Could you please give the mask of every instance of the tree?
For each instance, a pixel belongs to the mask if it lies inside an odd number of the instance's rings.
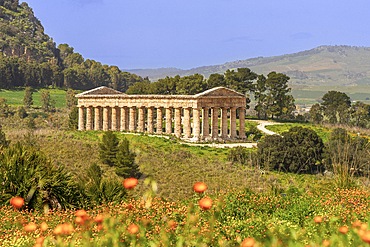
[[[33,92],[31,87],[26,87],[25,90],[23,101],[23,103],[26,108],[30,108],[33,103],[33,97],[32,99]]]
[[[355,126],[364,128],[368,127],[370,120],[370,105],[364,103],[360,101],[357,101],[351,108],[351,116],[352,124]]]
[[[257,78],[257,74],[253,72],[248,68],[238,68],[237,71],[231,70],[227,70],[224,75],[227,87],[235,90],[244,94],[248,93],[249,92],[253,92],[254,88],[253,83]]]
[[[267,91],[266,84],[266,77],[263,75],[259,75],[257,79],[256,84],[254,90],[254,95],[256,102],[255,109],[257,113],[258,118],[261,119],[261,118],[266,119],[267,117],[267,100],[266,89]]]
[[[287,94],[292,90],[288,86],[288,82],[290,78],[286,75],[281,73],[271,72],[270,71],[265,82],[266,90],[266,98],[264,99],[267,105],[267,109],[266,110],[267,114],[271,116],[272,119],[275,116],[279,118],[286,117],[290,117],[295,108],[294,99],[291,95]]]
[[[51,99],[50,92],[47,90],[41,90],[41,98],[42,108],[45,112],[49,112],[54,110],[55,108],[55,101]]]
[[[100,149],[99,155],[100,159],[103,163],[108,165],[110,166],[114,166],[116,161],[116,155],[118,151],[118,149],[119,141],[115,133],[111,131],[107,131],[103,133],[102,141],[99,145]]]
[[[68,89],[66,93],[66,104],[68,109],[71,109],[77,105],[77,98],[75,96],[76,94],[74,90],[72,89]]]
[[[322,122],[323,118],[322,111],[322,106],[321,108],[320,104],[314,104],[310,109],[309,113],[310,117],[310,120],[314,123],[318,124]]]
[[[329,122],[334,124],[337,123],[344,123],[348,122],[348,115],[351,104],[350,98],[345,93],[336,91],[328,91],[322,98],[323,102],[321,104],[323,108],[325,116],[326,117],[328,118]]]
[[[324,145],[321,138],[311,129],[299,127],[293,127],[288,132],[284,132],[281,136],[275,135],[266,137],[263,141],[258,144],[258,149],[257,154],[259,165],[263,168],[298,173],[313,173],[322,170],[321,164],[324,150]]]
[[[120,143],[115,133],[111,131],[106,131],[103,136],[102,141],[99,145],[100,147],[100,158],[103,163],[115,168],[115,172],[118,176],[125,177],[136,177],[140,176],[139,169],[135,161],[136,154],[132,152],[129,148],[129,141],[125,138],[123,138]]]
[[[116,174],[119,176],[127,178],[130,177],[139,177],[140,175],[139,168],[135,161],[136,154],[130,150],[129,145],[129,141],[125,138],[123,138],[120,143],[118,147],[118,151],[116,155],[115,170]]]
[[[211,74],[206,82],[207,85],[207,89],[210,89],[215,87],[219,87],[221,86],[226,87],[226,83],[224,75],[220,74]]]

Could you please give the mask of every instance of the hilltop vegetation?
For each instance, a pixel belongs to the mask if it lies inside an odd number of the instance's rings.
[[[116,66],[103,65],[99,62],[89,59],[85,60],[79,53],[74,52],[74,49],[67,44],[56,45],[52,38],[44,33],[44,29],[41,23],[35,16],[31,8],[24,1],[20,6],[18,0],[5,0],[0,2],[0,88],[10,89],[9,88],[29,86],[39,88],[52,86],[61,88],[88,89],[99,86],[106,85],[124,91],[132,84],[139,81],[144,81],[141,77],[122,71]]]

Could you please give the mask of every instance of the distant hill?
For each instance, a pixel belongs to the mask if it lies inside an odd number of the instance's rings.
[[[0,0],[0,89],[8,89],[29,86],[37,88],[49,87],[68,88],[83,90],[94,88],[102,85],[112,87],[118,90],[125,91],[134,83],[143,81],[143,78],[136,75],[121,71],[117,66],[110,66],[101,64],[100,62],[89,59],[85,59],[71,47],[67,44],[59,44],[58,47],[51,37],[44,33],[44,29],[41,23],[26,2],[19,4],[19,0]]]
[[[23,58],[28,61],[30,60],[34,60],[38,62],[47,62],[53,60],[56,62],[60,62],[59,53],[56,45],[50,37],[44,33],[44,29],[40,21],[35,17],[31,8],[24,2],[19,5],[19,0],[4,0],[0,2],[0,52],[7,57],[18,57]]]
[[[207,77],[213,73],[223,73],[228,69],[234,69],[242,67],[247,67],[259,74],[266,74],[272,71],[284,73],[291,77],[291,85],[296,88],[321,85],[332,86],[347,86],[370,85],[370,48],[366,47],[340,46],[321,46],[313,49],[296,53],[278,56],[268,57],[260,57],[230,62],[220,65],[206,66],[195,68],[188,70],[182,70],[174,68],[170,68],[130,70],[130,72],[137,74],[143,77],[148,76],[152,81],[167,76],[173,76],[178,75],[183,76],[198,73]]]

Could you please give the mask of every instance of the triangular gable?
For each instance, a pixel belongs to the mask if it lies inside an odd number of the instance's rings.
[[[125,94],[121,92],[105,86],[100,86],[102,87],[95,88],[84,92],[76,95],[76,97],[82,96],[86,96],[103,95],[112,95]]]
[[[240,97],[245,97],[245,95],[234,90],[229,89],[224,87],[217,87],[210,89],[203,92],[195,95],[195,97],[199,97],[216,96],[223,96]]]

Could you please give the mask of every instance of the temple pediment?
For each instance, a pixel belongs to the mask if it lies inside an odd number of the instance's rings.
[[[96,88],[84,92],[76,95],[76,97],[85,96],[103,95],[125,95],[125,94],[119,91],[115,90],[114,89],[103,86]]]
[[[216,87],[195,95],[195,97],[206,97],[211,96],[209,97],[220,96],[237,97],[244,97],[246,96],[236,91],[223,87]]]

